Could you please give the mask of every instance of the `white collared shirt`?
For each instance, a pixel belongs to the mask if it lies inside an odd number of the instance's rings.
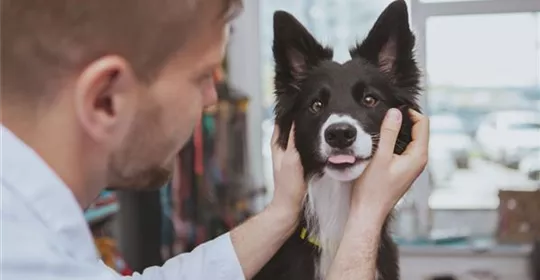
[[[180,280],[184,279],[195,280],[199,279],[210,280],[234,280],[245,279],[228,233],[198,247],[190,253],[180,255],[169,260],[161,267],[149,267],[141,274],[134,274],[131,278],[121,276],[100,261],[92,237],[81,208],[72,193],[50,167],[31,149],[6,128],[2,125],[0,133],[1,147],[0,178],[1,182],[0,197],[0,279],[5,280],[113,280],[126,279],[149,280]]]

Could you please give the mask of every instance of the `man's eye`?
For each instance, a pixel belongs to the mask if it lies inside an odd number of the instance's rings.
[[[203,75],[198,79],[198,80],[200,84],[206,83],[207,82],[211,80],[213,80],[213,73],[208,73]]]

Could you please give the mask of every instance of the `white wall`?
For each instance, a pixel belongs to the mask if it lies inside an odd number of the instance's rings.
[[[253,186],[257,188],[262,187],[264,183],[263,168],[262,145],[262,132],[261,128],[262,116],[262,95],[261,80],[259,26],[259,0],[248,0],[244,2],[244,12],[233,23],[233,29],[228,50],[228,71],[229,75],[228,79],[232,86],[247,94],[250,98],[250,103],[247,116],[248,136],[247,142],[249,144],[247,149],[250,179]],[[259,199],[252,206],[255,211],[261,210],[264,205],[263,199]]]

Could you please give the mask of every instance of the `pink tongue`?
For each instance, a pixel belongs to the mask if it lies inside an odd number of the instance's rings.
[[[330,163],[337,164],[349,163],[351,164],[355,162],[355,157],[350,155],[338,155],[336,156],[332,156],[328,158],[328,160]]]

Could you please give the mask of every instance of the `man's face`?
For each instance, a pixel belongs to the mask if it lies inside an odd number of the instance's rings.
[[[136,189],[153,189],[161,187],[170,179],[174,165],[176,155],[190,137],[196,125],[200,120],[203,108],[213,104],[217,101],[217,96],[212,75],[214,71],[221,63],[224,55],[226,42],[228,38],[228,25],[222,25],[195,37],[184,48],[177,56],[173,57],[151,84],[141,89],[138,105],[137,113],[126,137],[118,150],[112,152],[108,168],[108,186],[113,188]]]

